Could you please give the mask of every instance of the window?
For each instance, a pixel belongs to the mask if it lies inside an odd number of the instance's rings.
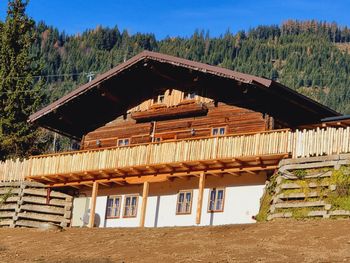
[[[189,92],[185,93],[184,99],[185,98],[187,100],[192,100],[196,98],[197,93],[195,92]]]
[[[162,104],[160,103],[164,103],[165,99],[165,96],[163,95],[159,95],[157,101],[157,103]]]
[[[121,200],[122,200],[121,196],[110,196],[109,198],[108,196],[107,203],[106,214],[106,218],[119,218],[120,216]]]
[[[191,213],[192,197],[192,191],[180,191],[178,194],[176,212],[176,214],[189,214]]]
[[[125,197],[124,210],[123,218],[124,217],[136,217],[137,213],[137,209],[138,197],[137,195],[130,195]]]
[[[160,137],[155,137],[154,140],[154,142],[161,142],[162,140],[162,138]]]
[[[223,212],[224,202],[224,189],[217,189],[215,188],[210,190],[209,197],[208,212]]]
[[[224,127],[214,127],[216,128],[212,128],[212,136],[221,136],[226,134],[226,128]]]
[[[128,138],[124,138],[122,139],[118,139],[117,144],[117,146],[126,146],[130,144],[130,139]]]

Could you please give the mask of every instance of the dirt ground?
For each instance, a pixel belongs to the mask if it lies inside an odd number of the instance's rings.
[[[244,262],[350,262],[350,220],[320,220],[300,221],[287,220],[277,222],[246,225],[236,225],[213,227],[189,227],[146,229],[129,228],[125,229],[87,229],[73,228],[61,231],[26,229],[0,229],[0,262],[121,262]]]

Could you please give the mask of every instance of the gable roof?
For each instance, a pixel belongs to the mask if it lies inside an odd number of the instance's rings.
[[[49,105],[30,116],[28,121],[65,135],[75,138],[79,138],[87,132],[92,130],[112,120],[124,112],[118,108],[125,110],[126,104],[115,95],[116,90],[120,90],[120,85],[123,84],[123,88],[133,84],[148,84],[144,82],[137,83],[138,74],[146,74],[141,70],[143,66],[149,68],[148,63],[151,62],[170,67],[167,71],[167,75],[157,72],[158,78],[164,81],[169,80],[175,80],[179,75],[174,74],[176,70],[181,70],[181,77],[185,76],[183,71],[190,72],[195,72],[218,79],[232,80],[234,85],[241,84],[253,87],[265,92],[267,96],[275,96],[275,100],[283,98],[293,106],[288,110],[293,111],[297,106],[300,113],[307,112],[311,118],[306,118],[303,122],[317,121],[327,117],[339,116],[340,114],[317,102],[284,86],[281,84],[271,80],[251,75],[238,72],[223,68],[155,52],[143,51],[129,60],[102,74],[97,77],[92,81],[81,86]],[[103,103],[108,102],[109,107],[105,110]],[[134,92],[128,96],[138,96]],[[142,76],[146,79],[151,79],[144,75]],[[148,68],[147,75],[151,74]],[[272,105],[264,105],[268,108]],[[91,110],[94,106],[96,111]],[[299,116],[302,118],[306,116]]]

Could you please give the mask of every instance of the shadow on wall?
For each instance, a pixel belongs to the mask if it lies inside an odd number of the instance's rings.
[[[157,227],[158,225],[159,209],[160,207],[160,196],[157,196],[156,211],[154,225],[154,227]]]
[[[87,209],[87,210],[84,214],[83,218],[81,219],[83,222],[83,226],[86,227],[87,227],[89,223],[90,213],[90,209]],[[94,226],[95,227],[100,227],[101,219],[100,215],[97,213],[95,213]]]

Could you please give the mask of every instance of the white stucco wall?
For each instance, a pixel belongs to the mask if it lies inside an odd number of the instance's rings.
[[[260,199],[263,193],[264,184],[259,184],[255,185],[225,186],[224,211],[222,212],[211,213],[207,211],[210,188],[205,188],[203,199],[201,225],[218,225],[244,223],[255,223],[252,217],[258,213],[260,205]],[[193,193],[191,214],[185,215],[176,215],[177,191],[169,194],[164,193],[156,195],[152,195],[148,196],[145,224],[146,227],[184,226],[191,226],[195,224],[198,194],[198,189],[193,189]],[[121,217],[116,219],[105,219],[107,198],[107,195],[97,197],[96,212],[100,219],[99,227],[135,227],[139,226],[142,201],[142,195],[138,200],[138,210],[136,218],[125,218]],[[74,205],[73,217],[78,217],[77,213],[81,213],[82,209]],[[125,198],[125,194],[115,193],[122,196],[121,216],[122,215]],[[128,194],[134,193],[130,191]]]

